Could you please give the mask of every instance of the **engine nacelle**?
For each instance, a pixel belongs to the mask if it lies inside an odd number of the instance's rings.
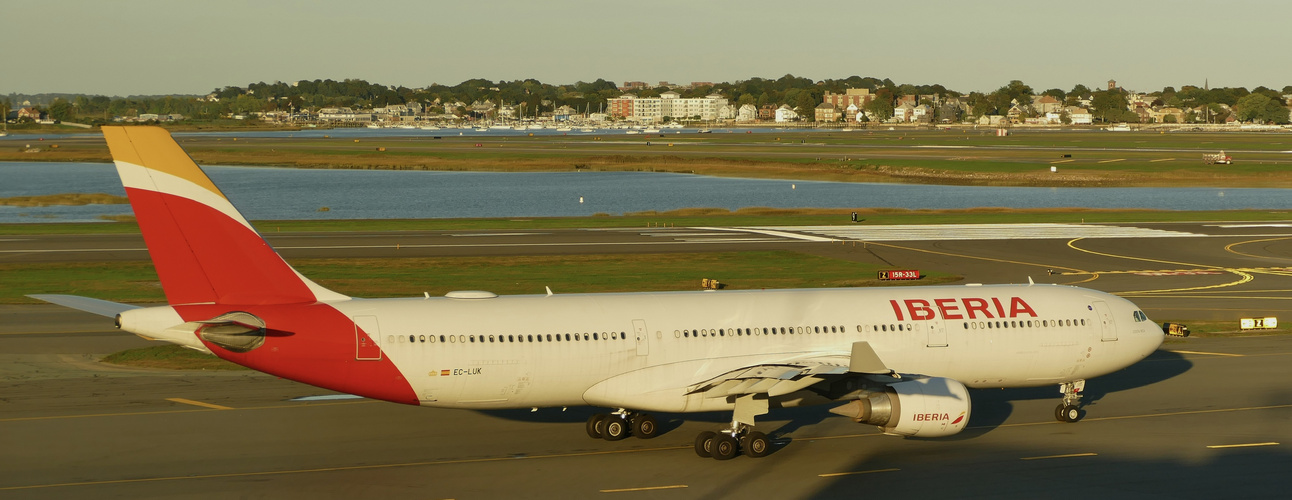
[[[853,401],[829,411],[852,418],[858,422],[880,426],[885,433],[906,436],[931,437],[941,437],[953,435],[962,431],[968,423],[971,407],[968,392],[964,385],[952,379],[936,377],[891,383],[884,392],[874,394],[867,398]]]

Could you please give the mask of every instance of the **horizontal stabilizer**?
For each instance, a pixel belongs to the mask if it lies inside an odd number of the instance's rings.
[[[47,294],[32,294],[27,297],[94,314],[107,317],[114,317],[125,311],[140,308],[140,306],[130,305],[103,300],[71,295]]]

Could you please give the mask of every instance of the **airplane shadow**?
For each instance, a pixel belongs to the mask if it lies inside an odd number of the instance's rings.
[[[1057,404],[1061,397],[1055,384],[1041,387],[1002,389],[971,389],[972,413],[968,428],[955,436],[936,438],[940,440],[966,440],[987,434],[1002,424],[1012,415],[1016,401],[1052,400]],[[1108,394],[1154,384],[1183,374],[1192,367],[1192,363],[1176,353],[1160,350],[1126,369],[1087,381],[1082,408],[1095,405]],[[832,416],[828,411],[829,405],[811,407],[774,409],[762,419],[789,420],[786,424],[767,433],[773,444],[772,454],[793,440],[789,435],[802,428],[817,424]],[[476,410],[481,414],[509,420],[543,423],[582,423],[595,414],[610,411],[603,408],[580,406],[563,410],[548,408],[532,411],[524,409],[504,410]],[[711,412],[682,414],[652,413],[656,417],[661,435],[677,429],[687,421],[713,423],[715,431],[730,422],[731,412]]]
[[[1092,379],[1087,381],[1081,405],[1084,418],[1086,407],[1095,406],[1106,395],[1113,393],[1150,385],[1176,377],[1188,371],[1194,365],[1178,353],[1162,350],[1158,350],[1140,362],[1120,371]],[[939,438],[945,440],[970,439],[990,432],[1010,418],[1016,401],[1053,400],[1056,406],[1061,399],[1057,384],[1038,387],[1002,389],[971,389],[972,414],[969,426],[965,431],[950,438]]]

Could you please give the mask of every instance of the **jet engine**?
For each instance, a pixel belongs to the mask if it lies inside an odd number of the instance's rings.
[[[906,436],[931,437],[942,437],[956,434],[964,429],[970,417],[970,401],[967,390],[963,384],[948,378],[932,377],[889,384],[884,391],[875,393],[866,398],[851,401],[829,411],[852,418],[857,422],[879,426],[885,433]]]

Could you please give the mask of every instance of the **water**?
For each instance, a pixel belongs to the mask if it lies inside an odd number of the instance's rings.
[[[1243,188],[1045,188],[914,185],[722,178],[680,174],[629,172],[510,173],[359,170],[325,170],[211,166],[204,169],[249,220],[585,216],[694,207],[858,208],[863,207],[891,207],[913,209],[949,209],[983,207],[1037,208],[1067,207],[1164,209],[1169,210],[1292,209],[1292,189]],[[110,164],[0,162],[0,198],[72,192],[125,194]],[[79,207],[0,207],[0,222],[94,221],[103,216],[131,214],[129,205],[91,205]]]
[[[390,128],[370,129],[366,127],[350,127],[330,129],[305,129],[294,131],[232,131],[176,132],[171,134],[176,137],[279,138],[321,138],[326,137],[347,139],[351,138],[366,139],[397,137],[522,137],[531,134],[538,136],[622,136],[632,138],[627,129],[594,129],[590,132],[581,131],[582,127],[574,127],[569,131],[558,131],[554,129],[515,130],[511,129],[486,129],[481,131],[471,128],[446,128],[434,130]],[[838,129],[757,127],[753,128],[711,128],[712,134],[754,134],[775,133],[779,134],[804,133],[838,132]],[[88,133],[51,133],[47,134],[16,134],[0,139],[0,144],[6,146],[34,142],[42,138],[47,141],[68,138],[92,136]],[[672,129],[666,128],[650,134],[667,136],[696,134],[699,129],[695,128]]]

